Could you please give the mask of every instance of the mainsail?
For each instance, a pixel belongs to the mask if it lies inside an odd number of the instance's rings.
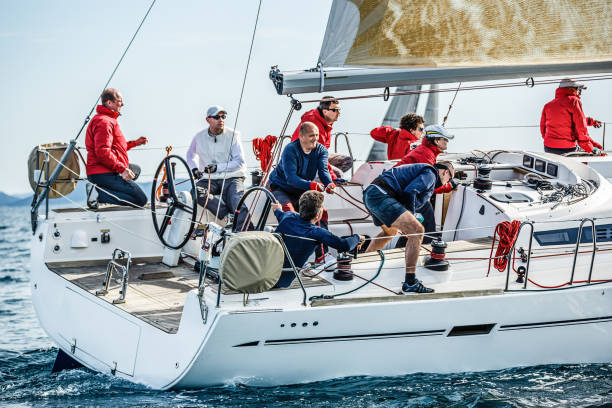
[[[392,86],[458,82],[539,76],[562,75],[612,71],[612,3],[608,0],[342,0],[334,0],[331,10],[319,59],[318,70],[289,73],[272,72],[278,92],[283,94]]]

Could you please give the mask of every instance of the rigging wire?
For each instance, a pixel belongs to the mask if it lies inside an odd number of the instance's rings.
[[[447,112],[443,119],[442,126],[444,127],[445,125],[452,108],[455,100],[460,89],[462,82],[459,82],[458,86],[456,90],[452,100],[450,104]]]
[[[262,0],[259,0],[258,8],[252,35],[248,57],[246,65],[241,89],[236,115],[234,123],[234,127],[232,133],[232,138],[230,146],[233,146],[235,139],[236,133],[236,129],[239,117],[241,105],[244,93],[252,52],[253,47],[261,8]],[[216,212],[215,217],[218,218],[219,213],[221,205],[221,198],[219,201]],[[228,165],[231,158],[231,147],[230,149],[225,166],[226,170]],[[223,195],[223,191],[227,176],[224,176],[221,187],[221,195]]]
[[[106,89],[116,72],[134,41],[142,26],[146,20],[156,1],[157,0],[152,0],[151,4],[148,9],[141,21],[138,27],[124,51],[119,60],[108,79],[102,90]],[[97,106],[101,96],[101,91],[85,119],[83,124],[74,140],[76,141],[79,137],[83,130],[90,120],[91,115]]]

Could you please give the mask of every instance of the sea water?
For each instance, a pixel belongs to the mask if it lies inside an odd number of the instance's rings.
[[[30,298],[29,275],[29,243],[31,236],[28,208],[0,207],[0,407],[80,407],[101,406],[124,407],[241,407],[327,407],[331,406],[354,407],[489,407],[612,406],[612,364],[544,366],[477,373],[466,373],[446,375],[428,374],[416,374],[397,377],[353,377],[306,384],[265,388],[231,384],[194,390],[157,391],[103,374],[84,369],[65,371],[55,374],[50,374],[57,349],[39,325]],[[410,354],[419,350],[408,350],[398,358],[410,365]],[[510,348],[499,353],[514,353]]]

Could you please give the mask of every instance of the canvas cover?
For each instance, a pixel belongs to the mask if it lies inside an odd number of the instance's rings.
[[[323,66],[371,66],[375,65],[394,66],[463,67],[574,63],[585,63],[612,60],[612,3],[608,0],[566,0],[560,1],[536,0],[334,0],[319,59]]]
[[[38,179],[35,175],[35,170],[41,170],[46,156],[41,151],[47,151],[51,157],[49,160],[49,176],[53,173],[65,151],[68,146],[68,143],[50,143],[39,145],[33,148],[28,159],[28,172],[29,182],[32,189],[37,195],[41,192],[42,188],[35,192]],[[79,178],[80,170],[79,160],[75,150],[73,151],[64,166],[67,167],[62,169],[48,194],[51,199],[58,198],[71,193],[75,188]],[[43,173],[41,181],[44,181],[46,176],[46,169],[43,169]],[[36,158],[38,154],[39,166],[36,165]]]
[[[276,237],[269,232],[257,231],[250,231],[236,234],[231,237],[222,252],[220,262],[219,274],[224,283],[229,289],[249,294],[260,293],[268,290],[276,284],[280,277],[284,260],[284,252],[282,246]]]

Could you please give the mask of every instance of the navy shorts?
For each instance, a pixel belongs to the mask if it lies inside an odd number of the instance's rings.
[[[377,185],[369,185],[364,192],[364,204],[372,216],[375,225],[380,226],[384,224],[389,227],[404,213],[408,210],[398,201],[384,192]]]

